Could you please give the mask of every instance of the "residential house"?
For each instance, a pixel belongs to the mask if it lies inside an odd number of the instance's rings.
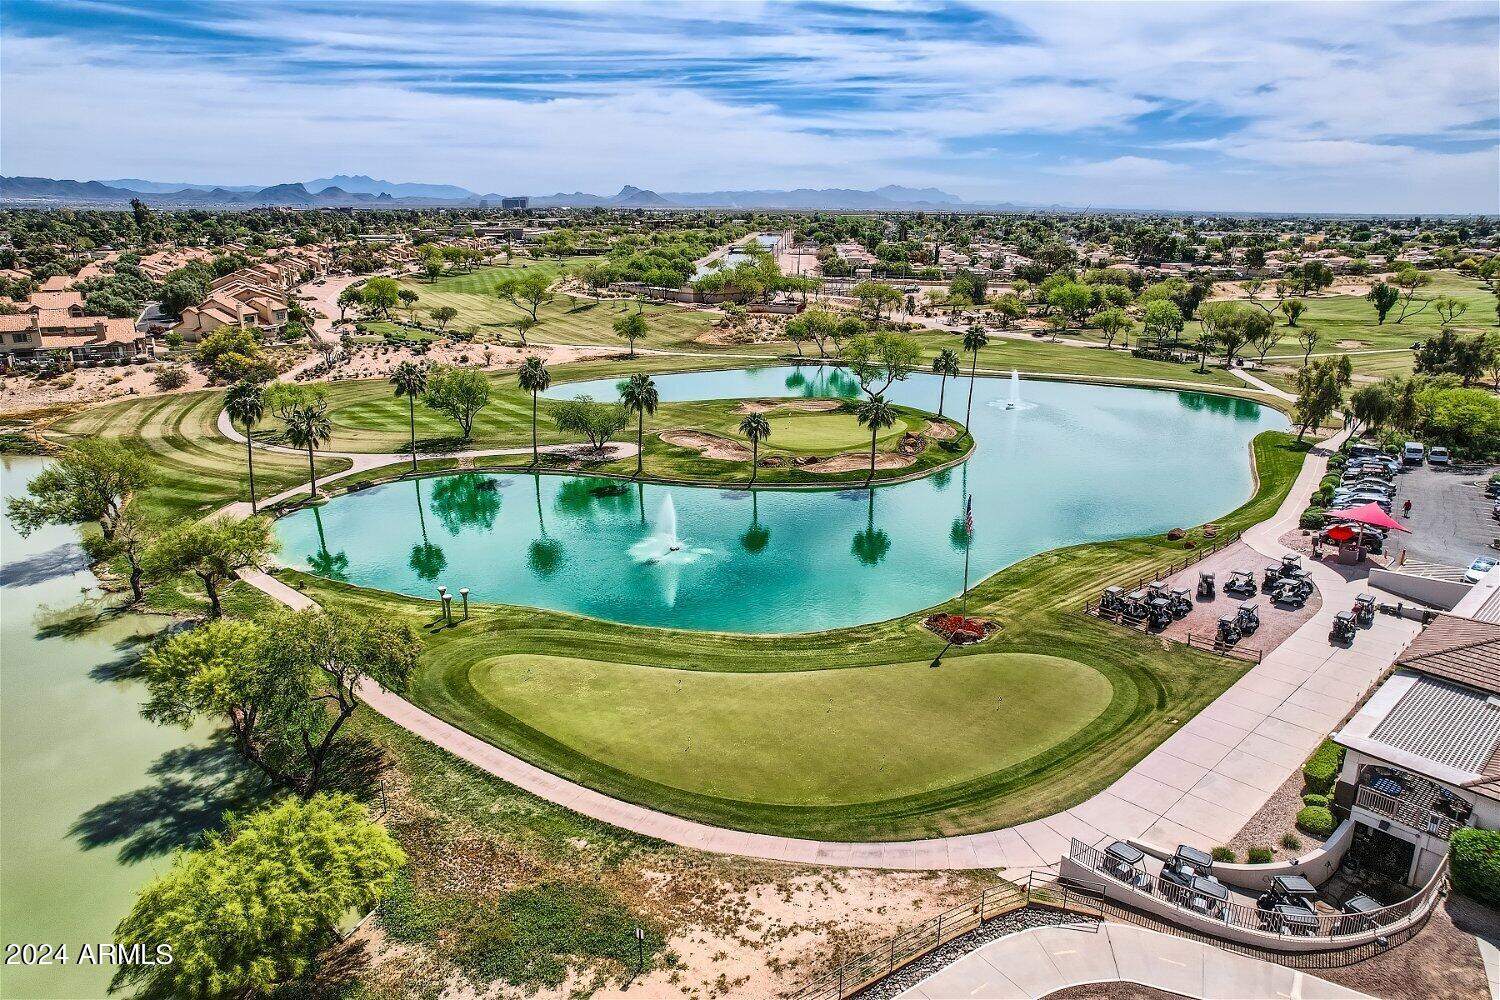
[[[80,363],[108,360],[125,360],[154,355],[153,339],[138,332],[133,319],[88,315],[80,294],[73,291],[36,292],[18,313],[0,316],[0,362],[7,366],[16,362],[38,362],[58,360]]]

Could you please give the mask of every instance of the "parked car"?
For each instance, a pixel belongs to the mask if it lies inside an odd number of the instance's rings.
[[[1423,465],[1426,455],[1425,447],[1421,442],[1410,441],[1403,444],[1402,455],[1403,463],[1411,465]]]
[[[1451,461],[1449,450],[1443,447],[1435,446],[1429,450],[1427,457],[1429,464],[1434,465],[1449,465]]]
[[[1350,460],[1363,459],[1379,455],[1380,451],[1378,446],[1367,444],[1353,444],[1348,450],[1348,455]]]
[[[1498,563],[1495,559],[1481,556],[1474,559],[1464,574],[1466,582],[1477,583]]]

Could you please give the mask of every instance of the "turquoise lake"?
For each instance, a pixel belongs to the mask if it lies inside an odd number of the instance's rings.
[[[432,599],[438,586],[470,588],[472,600],[547,608],[632,624],[757,633],[807,632],[878,621],[939,603],[962,592],[964,495],[973,493],[975,524],[969,579],[974,583],[1028,556],[1065,545],[1157,533],[1214,519],[1239,506],[1254,492],[1248,445],[1259,432],[1288,427],[1283,414],[1249,401],[1208,394],[1022,380],[1019,407],[1010,410],[1011,381],[991,378],[976,382],[971,425],[978,447],[964,464],[912,482],[868,489],[744,490],[646,485],[579,476],[470,473],[394,483],[334,499],[321,508],[300,510],[277,523],[284,563],[355,584]],[[655,376],[662,402],[745,397],[857,397],[858,386],[838,369],[781,366]],[[887,395],[896,402],[936,411],[940,381],[924,374],[894,385]],[[555,385],[548,396],[615,398],[616,379]],[[963,418],[968,382],[949,379],[944,412]]]

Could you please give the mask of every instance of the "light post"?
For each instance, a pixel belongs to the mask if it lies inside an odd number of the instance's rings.
[[[644,963],[644,949],[645,931],[639,926],[635,926],[634,933],[638,947],[638,962],[636,974],[638,975],[643,971]]]
[[[459,592],[462,599],[463,607],[463,620],[468,620],[469,616],[469,588],[460,588]]]

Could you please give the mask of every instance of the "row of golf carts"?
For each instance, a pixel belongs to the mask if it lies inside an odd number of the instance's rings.
[[[1230,922],[1234,916],[1229,888],[1213,875],[1214,860],[1209,854],[1187,845],[1180,845],[1172,858],[1164,862],[1159,878],[1153,878],[1145,869],[1145,853],[1130,843],[1116,841],[1104,851],[1100,867],[1103,873],[1142,892],[1156,894],[1178,906],[1201,915]],[[1301,875],[1276,875],[1268,879],[1268,889],[1256,899],[1258,929],[1280,934],[1315,936],[1321,931],[1317,908],[1319,897],[1318,889]],[[1338,912],[1353,915],[1368,915],[1381,908],[1377,900],[1358,892],[1343,902]],[[1351,928],[1341,927],[1341,932],[1348,933]]]

